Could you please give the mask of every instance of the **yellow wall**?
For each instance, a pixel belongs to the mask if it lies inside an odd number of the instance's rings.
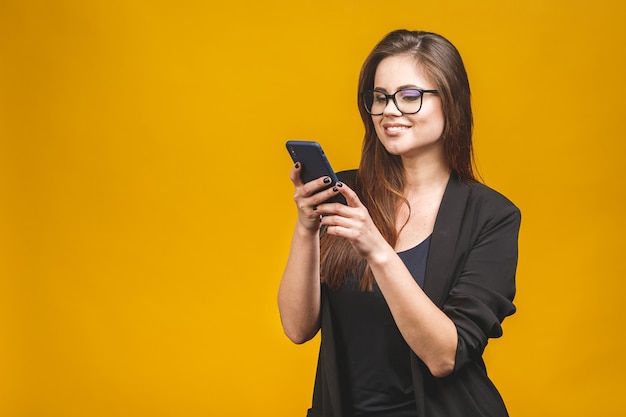
[[[322,143],[337,170],[357,166],[362,132],[354,101],[358,70],[370,47],[388,31],[400,27],[438,31],[459,47],[470,73],[475,103],[477,160],[485,181],[513,199],[523,211],[517,315],[505,322],[505,338],[490,343],[486,360],[513,416],[622,416],[625,365],[622,308],[626,267],[623,260],[625,226],[622,161],[625,150],[626,10],[623,1],[393,1],[352,0],[215,2],[183,0],[83,0],[43,1],[3,0],[0,11],[0,415],[14,417],[155,416],[302,416],[310,400],[318,340],[303,346],[290,345],[280,329],[275,298],[294,220],[286,138],[316,139]]]

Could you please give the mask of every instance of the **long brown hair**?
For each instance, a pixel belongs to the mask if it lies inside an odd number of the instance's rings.
[[[373,89],[376,70],[381,61],[389,56],[404,55],[413,57],[434,83],[441,99],[445,123],[441,139],[445,157],[453,175],[463,182],[476,182],[473,169],[472,134],[473,124],[468,77],[461,57],[456,48],[445,38],[435,33],[418,31],[397,30],[388,34],[373,49],[362,66],[358,84],[358,93]],[[359,93],[358,106],[365,130],[360,166],[352,186],[368,210],[373,221],[389,244],[395,246],[399,232],[396,228],[396,213],[400,204],[409,204],[403,196],[405,181],[402,162],[399,156],[389,154],[377,137],[371,115],[367,113]],[[332,289],[341,288],[345,276],[359,276],[361,290],[373,289],[374,277],[366,263],[355,251],[346,239],[328,235],[322,229],[321,244],[321,279]]]

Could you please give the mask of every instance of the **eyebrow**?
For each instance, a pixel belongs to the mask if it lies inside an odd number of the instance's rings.
[[[397,88],[396,91],[400,91],[399,90],[411,88],[416,89],[423,89],[425,88],[412,84],[406,84]],[[385,88],[377,87],[376,87],[375,86],[374,91],[385,92],[386,94],[387,90]]]

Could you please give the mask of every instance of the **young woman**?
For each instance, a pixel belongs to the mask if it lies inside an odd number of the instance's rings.
[[[502,320],[514,312],[515,277],[520,212],[507,198],[477,181],[472,170],[472,115],[467,74],[457,49],[438,34],[400,30],[390,33],[371,51],[360,73],[358,106],[366,130],[359,170],[340,173],[340,184],[316,194],[330,179],[322,178],[303,184],[298,163],[291,172],[298,216],[287,263],[277,297],[284,331],[294,343],[305,343],[322,329],[321,346],[310,417],[363,417],[507,416],[501,397],[487,376],[482,354],[489,338],[502,336]],[[324,203],[334,193],[342,193],[348,204]]]

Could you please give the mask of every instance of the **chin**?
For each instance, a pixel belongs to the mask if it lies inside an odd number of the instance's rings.
[[[392,148],[386,148],[387,152],[392,155],[397,156],[401,156],[405,153],[403,151]]]
[[[387,138],[387,139],[381,141],[382,145],[389,154],[397,156],[401,156],[411,149],[408,149],[396,140],[392,139],[391,140]]]

